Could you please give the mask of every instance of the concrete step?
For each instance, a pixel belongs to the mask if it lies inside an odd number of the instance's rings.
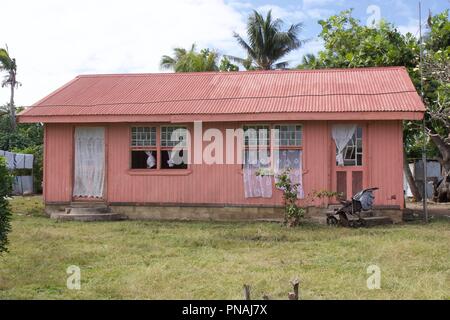
[[[68,214],[101,214],[110,213],[110,209],[108,206],[104,205],[102,206],[93,206],[83,207],[79,206],[73,207],[69,207],[65,208],[65,213]]]
[[[68,213],[70,214],[62,213],[53,213],[52,215],[51,213],[51,218],[60,221],[82,221],[86,222],[99,221],[115,221],[126,220],[126,217],[124,215],[116,213],[106,213],[84,214],[78,214]]]
[[[107,205],[102,201],[75,201],[70,203],[70,207],[74,208],[77,207],[97,207],[95,208],[103,207],[107,207]]]

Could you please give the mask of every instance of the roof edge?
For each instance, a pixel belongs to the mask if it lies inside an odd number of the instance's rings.
[[[143,76],[176,76],[190,76],[194,75],[198,76],[207,74],[211,75],[212,74],[231,75],[238,74],[259,74],[294,73],[316,73],[339,72],[361,72],[377,70],[393,70],[397,69],[406,71],[406,67],[402,66],[382,66],[380,67],[367,67],[345,68],[334,68],[312,69],[299,69],[277,70],[259,70],[229,71],[225,72],[219,71],[190,72],[161,72],[139,73],[115,73],[107,74],[109,73],[101,74],[79,74],[76,78],[84,78],[107,77],[134,76],[138,77]]]

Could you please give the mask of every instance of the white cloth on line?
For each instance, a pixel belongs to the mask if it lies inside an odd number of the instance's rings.
[[[24,167],[26,169],[33,169],[34,160],[34,156],[31,154],[25,154]]]
[[[15,169],[21,169],[25,168],[25,156],[24,154],[16,153],[14,155],[14,165]]]

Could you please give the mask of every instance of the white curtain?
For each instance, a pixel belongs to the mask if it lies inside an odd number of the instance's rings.
[[[105,157],[104,128],[98,127],[77,127],[75,130],[75,169],[74,188],[73,195],[80,197],[103,197],[105,165]]]
[[[337,148],[336,159],[339,166],[344,166],[344,150],[348,143],[352,138],[356,130],[357,126],[354,124],[337,124],[332,126],[332,136],[335,142]]]
[[[283,170],[290,169],[290,179],[292,184],[298,184],[297,192],[297,196],[300,200],[304,198],[304,191],[302,177],[303,168],[302,167],[302,150],[280,150],[278,156],[275,161],[275,177],[282,173]],[[276,183],[278,180],[276,177],[275,179]]]
[[[258,175],[257,177],[257,173],[260,168],[260,165],[244,164],[243,175],[244,187],[245,197],[248,198],[255,197],[272,198],[272,179],[270,175],[263,175],[265,176]]]
[[[156,160],[155,158],[150,151],[146,151],[147,159],[146,164],[147,162],[147,168],[153,168],[156,164]]]
[[[257,158],[256,151],[250,151],[246,153],[244,167],[244,192],[246,198],[255,198],[259,197],[264,198],[272,198],[272,177],[269,175],[256,175],[259,170],[268,167],[268,164],[262,164]]]

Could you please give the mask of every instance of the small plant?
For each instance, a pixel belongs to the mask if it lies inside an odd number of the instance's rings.
[[[296,226],[300,223],[300,219],[304,216],[305,210],[297,205],[297,194],[299,183],[292,183],[290,176],[290,169],[286,169],[277,176],[277,180],[278,180],[275,184],[275,186],[283,191],[283,195],[285,210],[285,224],[290,227]]]

